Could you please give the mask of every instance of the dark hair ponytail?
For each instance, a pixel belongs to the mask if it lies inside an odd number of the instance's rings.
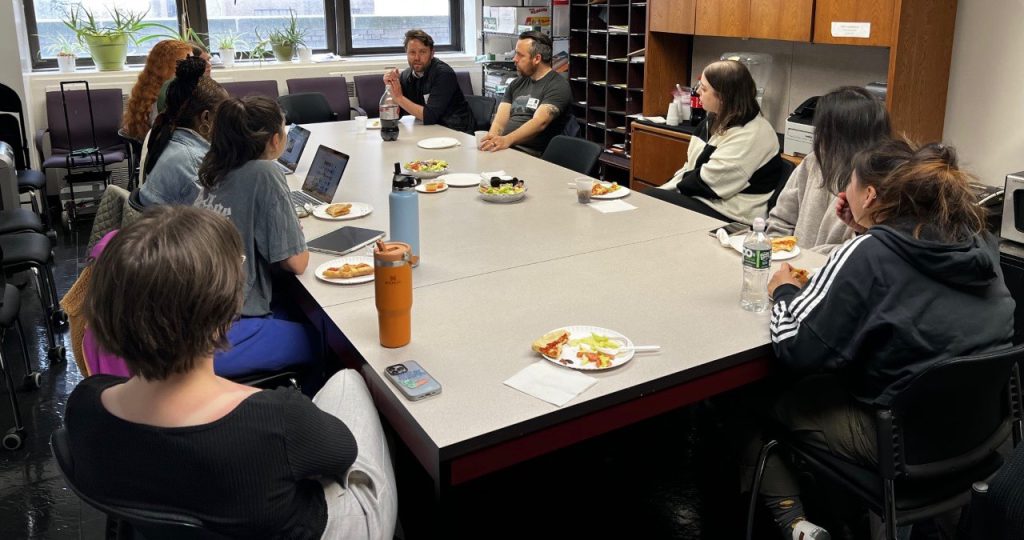
[[[250,161],[260,159],[273,136],[281,133],[284,115],[277,102],[261,95],[242,98],[230,98],[222,103],[216,114],[210,149],[199,168],[199,179],[202,186],[208,189],[212,188],[218,183],[231,171]]]
[[[213,111],[227,97],[227,93],[220,84],[205,76],[206,61],[198,56],[192,56],[178,61],[174,79],[169,85],[167,91],[167,103],[165,111],[155,118],[149,140],[147,158],[144,167],[145,174],[149,174],[168,145],[175,129],[179,127],[192,127],[203,111]]]

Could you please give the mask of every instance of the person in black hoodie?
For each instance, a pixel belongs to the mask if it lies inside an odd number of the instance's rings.
[[[954,149],[937,144],[915,149],[902,141],[886,141],[856,157],[851,181],[837,204],[837,215],[861,233],[833,252],[825,264],[802,289],[786,263],[773,276],[767,288],[774,302],[769,333],[779,362],[794,373],[806,375],[774,405],[774,418],[809,443],[865,466],[877,465],[873,408],[885,407],[913,377],[927,367],[945,359],[1000,349],[1011,346],[1014,304],[1001,274],[997,241],[984,227],[984,211],[976,205],[967,183],[970,177],[958,169]],[[760,493],[788,539],[805,518],[797,483],[781,458],[773,455],[766,466]]]

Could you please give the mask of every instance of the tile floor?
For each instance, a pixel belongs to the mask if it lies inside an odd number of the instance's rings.
[[[736,489],[734,426],[724,411],[736,396],[726,396],[713,404],[701,404],[528,462],[455,490],[457,537],[486,538],[523,537],[538,538],[565,537],[680,539],[742,539],[746,508]],[[0,450],[0,539],[42,538],[63,539],[103,539],[104,517],[80,501],[65,485],[47,446],[50,433],[61,424],[67,397],[81,377],[68,349],[68,361],[51,363],[45,359],[45,338],[39,325],[41,311],[30,287],[24,291],[21,318],[26,329],[32,361],[43,374],[41,390],[17,392],[27,430],[24,448],[13,452]],[[397,451],[401,519],[407,539],[432,538],[431,525],[437,514],[432,506],[432,488],[425,474],[406,452]],[[63,296],[83,266],[88,230],[59,232],[55,274],[59,293]],[[3,347],[16,382],[21,380],[24,368],[19,356],[16,335],[12,332]],[[12,425],[6,390],[0,384],[0,431]],[[778,535],[761,519],[755,538],[778,539]]]

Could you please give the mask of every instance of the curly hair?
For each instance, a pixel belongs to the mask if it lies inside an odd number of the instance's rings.
[[[156,44],[147,56],[147,61],[132,90],[122,120],[122,127],[127,135],[140,141],[144,139],[151,126],[151,112],[162,85],[174,75],[177,62],[192,54],[192,45],[179,40],[165,40]]]

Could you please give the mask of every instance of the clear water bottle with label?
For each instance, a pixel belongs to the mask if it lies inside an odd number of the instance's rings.
[[[769,304],[767,288],[770,276],[771,244],[769,239],[765,232],[766,226],[765,220],[759,217],[755,219],[752,230],[743,241],[743,280],[740,303],[742,308],[748,311],[759,312],[766,310]]]

